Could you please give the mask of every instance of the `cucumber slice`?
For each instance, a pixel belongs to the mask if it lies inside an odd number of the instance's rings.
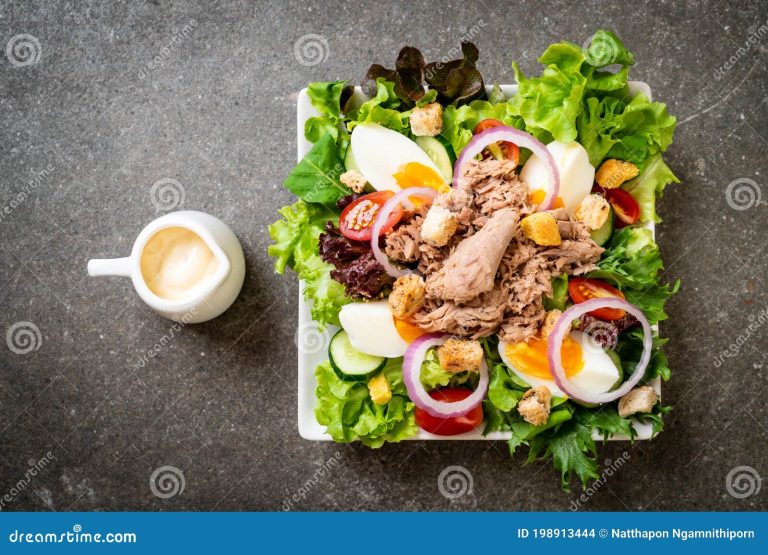
[[[356,350],[351,344],[347,332],[342,329],[334,335],[330,342],[329,351],[330,364],[338,377],[345,381],[366,381],[382,370],[386,364],[387,358],[369,355]]]
[[[450,155],[446,147],[436,138],[427,136],[419,136],[414,140],[417,144],[429,157],[435,164],[446,181],[449,182],[453,179],[453,164],[451,161]]]
[[[609,215],[604,224],[599,229],[592,231],[591,236],[592,240],[600,246],[602,246],[607,243],[611,236],[613,231],[613,225],[614,215],[613,210],[611,207]]]
[[[345,168],[348,172],[353,170],[359,172],[359,168],[356,163],[353,156],[351,144],[347,147],[347,152],[344,161]]]

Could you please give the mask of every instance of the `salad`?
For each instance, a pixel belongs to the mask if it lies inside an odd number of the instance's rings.
[[[340,326],[330,341],[327,361],[316,367],[316,419],[336,442],[359,441],[374,448],[427,432],[445,437],[476,431],[509,433],[510,454],[527,448],[527,462],[552,461],[567,491],[575,478],[584,486],[599,477],[594,435],[637,437],[637,422],[651,424],[654,435],[662,430],[665,408],[654,385],[671,377],[657,324],[668,317],[663,306],[680,285],[661,283],[663,263],[650,226],[660,221],[655,208],[667,185],[678,181],[661,156],[671,143],[676,122],[663,105],[629,86],[628,73],[635,59],[614,33],[599,29],[585,48],[566,41],[549,46],[539,59],[544,68],[539,76],[527,76],[513,63],[518,88],[509,98],[498,84],[488,88],[477,67],[478,48],[463,42],[461,59],[427,63],[417,48],[403,47],[392,69],[374,63],[357,89],[346,80],[310,83],[306,92],[318,115],[305,121],[304,135],[314,146],[285,179],[284,186],[298,198],[269,229],[276,272],[283,274],[289,266],[304,283],[304,293],[318,326]]]

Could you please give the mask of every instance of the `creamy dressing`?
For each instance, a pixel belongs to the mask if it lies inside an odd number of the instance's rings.
[[[219,261],[203,239],[191,230],[180,227],[172,227],[158,230],[147,242],[141,254],[140,265],[143,278],[150,290],[159,297],[170,300],[183,300],[191,298],[210,282],[219,266]]]

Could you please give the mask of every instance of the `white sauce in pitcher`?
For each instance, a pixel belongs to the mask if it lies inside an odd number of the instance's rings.
[[[180,227],[172,227],[158,230],[147,242],[141,254],[140,265],[143,278],[150,290],[159,297],[170,300],[182,300],[192,298],[211,281],[219,265],[219,261],[203,239],[191,230]]]

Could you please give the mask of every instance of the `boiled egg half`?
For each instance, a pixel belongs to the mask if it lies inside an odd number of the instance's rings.
[[[365,123],[355,126],[351,135],[351,146],[353,158],[360,172],[376,191],[388,190],[397,191],[403,188],[414,187],[429,187],[442,192],[448,190],[448,184],[438,168],[426,152],[413,141],[404,135],[375,123]]]
[[[366,354],[390,358],[395,358],[403,356],[410,343],[423,334],[427,333],[409,322],[394,318],[387,301],[373,301],[367,302],[351,303],[343,306],[340,312],[339,317],[342,326],[347,333],[352,346],[359,351]]]
[[[560,189],[554,207],[563,207],[571,214],[583,199],[590,194],[594,181],[595,169],[590,163],[587,151],[577,142],[562,143],[555,141],[546,146],[552,155],[559,171],[560,181]],[[520,179],[528,186],[531,202],[536,205],[545,199],[546,191],[552,186],[548,163],[533,154],[523,167],[520,173]]]
[[[580,389],[598,394],[611,390],[620,378],[620,372],[608,354],[591,342],[585,333],[574,331],[565,337],[561,349],[562,362],[566,375],[573,384]],[[548,343],[546,339],[534,338],[526,342],[514,343],[499,341],[499,353],[504,363],[521,379],[532,387],[545,385],[555,397],[568,397],[556,384],[548,363],[547,352]]]

